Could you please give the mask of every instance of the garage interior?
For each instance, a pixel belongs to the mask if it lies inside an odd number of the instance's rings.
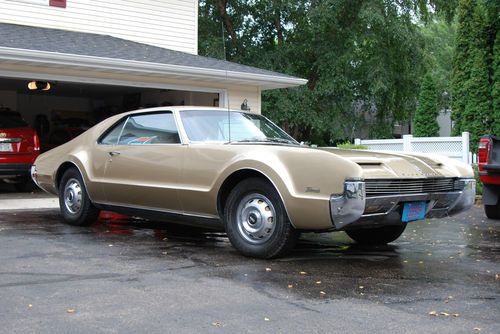
[[[80,83],[72,82],[50,81],[50,90],[44,90],[40,89],[30,90],[27,85],[34,79],[30,78],[23,79],[0,77],[0,110],[8,108],[19,112],[28,123],[37,130],[41,141],[42,151],[52,148],[68,141],[93,125],[106,118],[119,113],[142,108],[177,105],[219,106],[219,93],[183,90],[151,88]],[[45,87],[44,81],[41,87]]]

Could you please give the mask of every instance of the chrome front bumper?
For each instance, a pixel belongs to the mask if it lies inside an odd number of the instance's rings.
[[[332,195],[330,199],[330,208],[332,221],[336,230],[340,230],[348,228],[355,228],[359,226],[400,224],[402,208],[405,202],[423,201],[427,202],[426,218],[439,218],[454,215],[469,209],[474,204],[475,196],[475,179],[462,179],[464,186],[463,190],[446,192],[410,194],[402,194],[370,197],[366,198],[365,189],[365,185],[363,181],[345,181],[344,193],[340,195]]]
[[[330,211],[332,219],[336,229],[341,229],[347,225],[357,221],[362,215],[365,209],[365,182],[360,180],[349,180],[344,182],[344,193],[337,195],[332,195],[330,199]]]

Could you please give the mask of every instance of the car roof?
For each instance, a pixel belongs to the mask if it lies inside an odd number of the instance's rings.
[[[161,106],[163,107],[158,107],[139,109],[127,112],[126,113],[128,114],[143,113],[159,111],[177,111],[179,112],[193,110],[222,111],[226,112],[230,111],[231,112],[246,112],[242,110],[231,109],[218,107],[200,106]]]

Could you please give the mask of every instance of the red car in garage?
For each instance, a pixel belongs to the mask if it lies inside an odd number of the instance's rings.
[[[31,190],[33,186],[30,175],[30,168],[40,152],[40,144],[38,136],[35,130],[29,126],[19,113],[6,108],[0,108],[0,180],[7,183],[15,184],[16,188],[21,191]]]

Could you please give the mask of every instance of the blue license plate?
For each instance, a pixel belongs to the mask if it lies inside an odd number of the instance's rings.
[[[424,219],[426,211],[426,202],[424,201],[420,201],[418,202],[410,202],[404,203],[402,218],[402,222],[407,222],[411,221]]]

